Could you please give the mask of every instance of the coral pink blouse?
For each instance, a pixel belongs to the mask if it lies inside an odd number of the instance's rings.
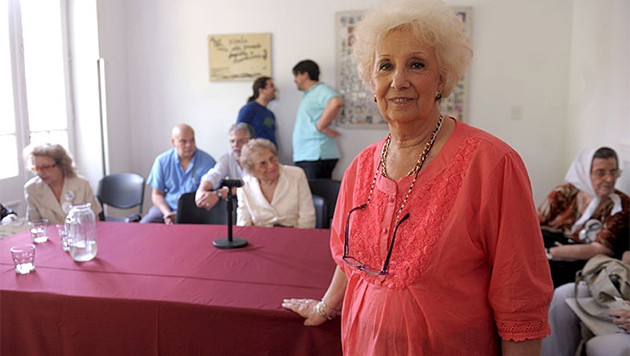
[[[456,121],[456,129],[435,159],[421,170],[401,217],[409,211],[410,217],[399,226],[387,276],[371,276],[342,262],[346,215],[351,208],[366,203],[384,140],[370,146],[360,153],[346,171],[341,188],[332,229],[331,246],[333,256],[348,278],[342,313],[342,336],[344,355],[500,355],[500,339],[519,341],[544,338],[550,331],[547,321],[548,305],[554,292],[527,173],[519,155],[506,144],[489,134]],[[414,177],[405,177],[393,181],[378,174],[371,201],[367,208],[354,212],[350,220],[349,253],[365,264],[380,270],[390,245],[396,213]]]

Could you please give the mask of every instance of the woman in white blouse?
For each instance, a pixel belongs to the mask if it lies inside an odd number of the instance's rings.
[[[87,180],[77,175],[73,167],[72,159],[61,145],[55,144],[44,144],[35,146],[28,146],[24,151],[24,155],[26,166],[31,168],[37,175],[28,181],[24,186],[24,192],[27,203],[27,216],[29,220],[48,219],[48,223],[55,224],[63,223],[72,205],[91,203],[91,208],[97,218],[102,209]]]
[[[238,203],[237,216],[237,225],[242,226],[252,225],[269,227],[276,226],[303,228],[315,228],[315,212],[309,187],[304,171],[298,167],[288,166],[279,164],[275,145],[267,139],[251,139],[242,149],[240,160],[242,166],[249,175],[244,178],[244,186],[237,190]]]

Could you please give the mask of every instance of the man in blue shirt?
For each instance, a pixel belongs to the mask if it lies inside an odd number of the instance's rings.
[[[324,83],[319,82],[319,67],[313,60],[303,60],[293,68],[294,80],[299,91],[305,91],[298,109],[293,135],[293,159],[295,164],[304,170],[308,179],[325,178],[332,179],[332,172],[340,157],[335,138],[339,136],[338,132],[329,127],[343,108],[344,101],[339,93]]]
[[[141,223],[160,223],[173,224],[175,220],[177,202],[181,194],[195,191],[199,185],[202,175],[215,165],[215,160],[205,152],[196,148],[194,131],[189,125],[179,124],[172,129],[172,136],[171,140],[173,148],[159,155],[155,160],[147,181],[147,184],[153,187],[151,197],[153,205],[148,213],[142,218]]]
[[[255,134],[255,138],[265,138],[277,145],[275,134],[276,124],[275,114],[266,107],[270,101],[275,99],[276,88],[271,78],[263,76],[256,79],[253,85],[253,95],[248,98],[247,104],[240,109],[236,123],[247,123],[253,127]]]

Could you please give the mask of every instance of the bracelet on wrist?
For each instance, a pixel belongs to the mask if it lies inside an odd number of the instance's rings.
[[[332,308],[327,305],[322,299],[321,301],[322,305],[324,309],[331,310],[333,313],[338,314],[341,312],[341,308],[337,309]]]
[[[316,312],[321,316],[325,317],[326,319],[331,320],[335,318],[338,314],[338,310],[328,307],[322,299],[321,301],[317,303],[316,308]]]

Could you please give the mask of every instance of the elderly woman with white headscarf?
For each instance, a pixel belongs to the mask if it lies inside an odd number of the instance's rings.
[[[578,155],[572,164],[565,178],[566,183],[555,188],[538,209],[538,213],[555,287],[574,281],[576,271],[582,268],[586,260],[598,254],[614,255],[618,258],[627,249],[629,225],[630,197],[615,188],[615,184],[621,173],[615,151],[607,147],[585,150]]]

